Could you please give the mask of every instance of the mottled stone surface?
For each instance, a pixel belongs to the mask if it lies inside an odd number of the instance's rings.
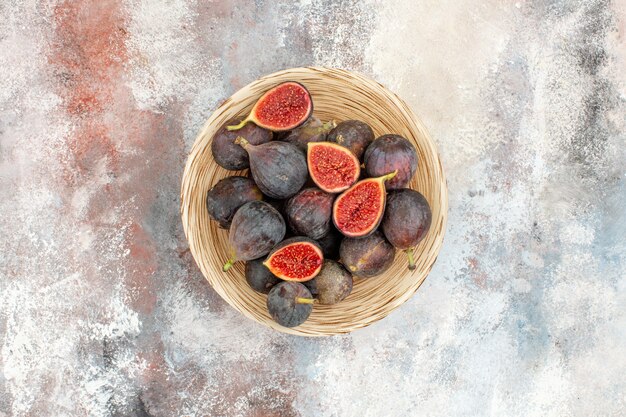
[[[626,414],[626,170],[626,2],[593,0],[482,1],[464,0],[271,1],[129,0],[3,0],[0,9],[0,416],[617,416]],[[179,218],[179,187],[184,161],[198,130],[217,105],[240,87],[262,75],[282,68],[314,64],[340,67],[367,73],[401,95],[424,120],[439,146],[449,181],[450,207],[447,237],[436,267],[416,296],[381,322],[347,336],[313,340],[283,335],[250,321],[228,306],[204,281],[189,252]]]

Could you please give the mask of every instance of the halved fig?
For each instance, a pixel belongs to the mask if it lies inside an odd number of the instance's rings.
[[[258,100],[247,117],[238,124],[226,127],[230,131],[239,130],[249,122],[252,122],[259,126],[272,131],[279,132],[293,129],[303,124],[311,115],[313,111],[313,103],[309,92],[302,84],[290,81],[282,83],[271,89],[262,95]]]
[[[381,176],[382,177],[364,179],[358,182],[335,199],[333,210],[333,220],[336,227],[343,235],[350,237],[359,237],[366,236],[373,232],[379,225],[384,214],[386,198],[385,181],[390,180],[396,175],[397,171]]]
[[[308,238],[302,237],[294,237],[285,240],[272,249],[267,258],[263,264],[276,276],[281,279],[288,281],[304,282],[314,278],[320,271],[322,267],[324,259],[322,251],[319,245],[314,241]]]
[[[338,193],[347,189],[358,180],[360,173],[360,162],[350,150],[337,144],[329,142],[308,142],[307,159],[309,173],[315,184],[321,189],[329,193]]]

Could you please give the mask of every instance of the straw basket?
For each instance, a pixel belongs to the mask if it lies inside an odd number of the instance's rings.
[[[441,163],[435,145],[421,122],[401,99],[378,83],[364,76],[343,70],[314,67],[288,69],[265,76],[244,87],[223,103],[208,120],[194,143],[184,171],[181,194],[181,210],[183,226],[193,255],[203,274],[216,291],[232,306],[251,319],[282,332],[306,336],[321,336],[343,334],[371,324],[383,318],[413,295],[431,270],[442,244],[447,216],[447,188]],[[384,275],[367,279],[356,279],[352,293],[343,301],[333,306],[315,305],[312,314],[304,324],[290,329],[279,326],[269,316],[266,306],[266,296],[255,292],[247,284],[244,277],[244,264],[239,262],[225,274],[221,269],[228,255],[228,232],[219,228],[215,222],[210,221],[205,202],[208,190],[222,178],[239,173],[221,169],[212,158],[210,146],[212,135],[229,119],[246,114],[262,93],[277,84],[289,80],[298,81],[307,87],[314,100],[314,115],[323,120],[337,120],[358,119],[369,123],[377,136],[388,133],[403,135],[415,145],[419,159],[418,170],[410,185],[426,197],[432,209],[432,225],[426,237],[418,246],[415,252],[417,268],[413,271],[408,271],[405,253],[398,251],[393,265]]]

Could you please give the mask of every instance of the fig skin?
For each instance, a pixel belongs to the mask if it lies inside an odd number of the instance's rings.
[[[270,290],[267,299],[267,308],[272,318],[280,325],[286,327],[295,327],[305,322],[311,314],[314,300],[309,290],[303,284],[294,282],[280,282]]]
[[[328,233],[323,237],[316,240],[322,249],[325,259],[339,260],[339,250],[343,236],[332,224]]]
[[[227,130],[226,126],[232,122],[237,123],[235,119],[220,128],[212,138],[211,147],[213,157],[217,164],[228,170],[241,170],[249,167],[249,158],[247,153],[238,145],[234,143],[238,136],[244,137],[250,143],[254,145],[258,145],[272,141],[273,136],[272,132],[252,124],[245,125],[241,130],[234,132]]]
[[[275,253],[289,245],[296,243],[305,243],[309,244],[313,246],[319,250],[321,254],[321,261],[319,266],[320,270],[324,260],[323,253],[322,249],[317,242],[307,237],[301,236],[295,236],[286,239],[277,244],[269,253],[267,257],[263,263],[268,269],[278,277],[283,280],[288,281],[300,282],[304,282],[314,278],[318,273],[319,275],[319,270],[313,275],[303,280],[291,277],[286,276],[282,276],[280,271],[272,271],[269,265],[270,259]]]
[[[344,238],[341,244],[340,251],[340,259],[343,264],[354,276],[362,278],[368,278],[381,274],[390,268],[393,263],[395,255],[395,248],[388,242],[380,231],[376,231],[367,237],[359,238]]]
[[[242,205],[248,202],[262,199],[262,194],[260,190],[252,180],[248,178],[240,176],[232,176],[221,179],[217,184],[215,184],[207,194],[206,204],[210,217],[218,223],[220,228],[229,229],[234,214]]]
[[[256,146],[251,144],[244,138],[239,137],[234,141],[247,151],[250,159],[250,170],[257,185],[266,196],[276,199],[284,199],[293,196],[302,188],[308,177],[308,171],[306,159],[300,150],[294,145],[289,143],[276,141],[270,142]]]
[[[265,202],[261,201],[253,201],[245,204],[238,209],[233,218],[229,232],[230,256],[228,262],[224,265],[223,270],[225,272],[237,261],[247,261],[259,258],[268,254],[276,244],[280,242],[284,237],[286,232],[286,225],[283,218],[277,210]]]
[[[336,122],[332,121],[325,123],[313,116],[302,125],[297,128],[292,130],[285,134],[280,136],[280,140],[286,142],[296,145],[299,149],[305,153],[307,152],[307,144],[310,142],[318,142],[325,141],[329,132],[336,126]]]
[[[272,287],[282,281],[269,271],[263,264],[264,258],[260,258],[246,262],[245,273],[246,280],[250,287],[259,293],[268,294]]]
[[[294,234],[299,235],[303,235],[316,240],[325,236],[329,231],[331,227],[331,219],[334,196],[317,188],[307,188],[299,192],[294,196],[289,199],[285,206],[285,216],[288,224]]]
[[[411,189],[403,189],[388,192],[386,211],[381,224],[383,232],[388,241],[395,247],[403,250],[407,253],[410,271],[416,268],[413,253],[414,248],[427,234],[432,221],[432,215],[430,207],[425,197],[420,193]]]
[[[363,156],[367,148],[374,140],[374,133],[371,127],[364,122],[357,120],[347,120],[338,124],[328,135],[328,141],[337,143],[351,150],[354,155],[361,161],[363,160]]]
[[[398,172],[396,176],[385,184],[387,190],[400,189],[407,186],[415,173],[418,165],[418,158],[417,153],[414,147],[408,140],[401,136],[393,134],[381,136],[372,142],[365,152],[364,158],[365,170],[368,176],[375,177],[397,170]]]
[[[320,304],[329,305],[335,304],[343,300],[351,293],[353,285],[353,280],[352,276],[342,265],[335,261],[329,260],[325,260],[321,272],[312,280],[308,281],[304,284],[310,291],[313,296],[317,299]]]

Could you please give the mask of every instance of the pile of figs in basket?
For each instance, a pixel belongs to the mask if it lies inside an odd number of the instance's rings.
[[[356,120],[322,122],[313,116],[313,100],[304,85],[294,82],[286,82],[276,86],[261,96],[247,117],[227,123],[213,136],[211,145],[214,161],[227,170],[249,169],[249,176],[231,176],[220,180],[207,194],[207,208],[212,219],[229,231],[230,258],[222,270],[227,271],[236,262],[244,260],[246,280],[253,289],[267,295],[267,308],[273,319],[282,326],[293,327],[302,324],[311,314],[313,303],[335,304],[346,298],[352,290],[354,278],[368,278],[383,274],[393,263],[396,249],[404,250],[408,257],[410,270],[414,268],[413,249],[427,233],[431,222],[431,210],[423,195],[407,187],[418,166],[417,152],[408,140],[396,134],[386,134],[375,139],[373,131],[366,123]]]

